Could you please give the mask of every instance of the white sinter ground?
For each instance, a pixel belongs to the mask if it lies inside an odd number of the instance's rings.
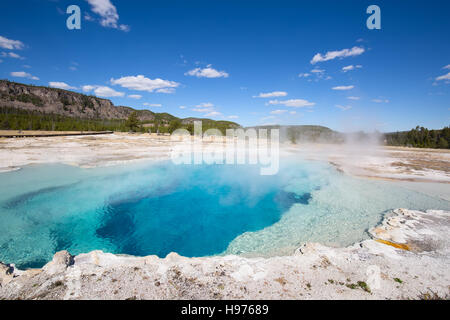
[[[242,252],[241,238],[253,237],[254,241],[245,240],[245,244],[259,244],[258,238],[271,230],[263,230],[236,238],[227,251],[230,255],[200,258],[184,258],[172,253],[164,259],[156,257],[135,257],[96,252],[81,254],[73,258],[66,252],[56,254],[54,260],[41,269],[21,271],[10,265],[0,265],[0,298],[13,299],[124,299],[128,298],[145,299],[239,299],[243,298],[264,299],[300,299],[305,298],[328,299],[395,299],[440,297],[449,298],[450,258],[449,246],[450,212],[440,210],[419,211],[398,209],[370,231],[372,239],[339,248],[316,243],[299,244],[297,249],[290,244],[286,248],[286,256],[256,257],[236,256],[235,248]],[[62,163],[85,167],[113,165],[133,160],[168,159],[172,144],[164,137],[153,138],[147,135],[114,135],[106,136],[11,139],[0,140],[0,168],[4,171],[15,170],[28,164],[47,163]],[[396,179],[405,187],[447,200],[449,196],[449,152],[394,148],[379,148],[369,153],[350,147],[346,148],[318,145],[287,146],[282,147],[282,155],[298,154],[307,159],[329,161],[348,174],[380,179]],[[284,239],[280,238],[267,243],[275,248],[283,247]],[[296,223],[282,223],[287,233],[296,231]],[[294,206],[282,219],[290,219],[296,215]],[[333,200],[331,188],[320,201]],[[309,238],[321,242],[311,234]],[[350,196],[342,201],[352,201]],[[279,223],[268,228],[276,228]]]

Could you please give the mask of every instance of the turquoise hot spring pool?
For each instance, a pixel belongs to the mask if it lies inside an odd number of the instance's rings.
[[[403,188],[389,182],[373,181],[345,176],[326,163],[284,159],[281,164],[279,174],[272,176],[261,176],[257,166],[205,165],[175,165],[170,162],[138,163],[110,167],[87,169],[63,165],[32,165],[17,171],[0,174],[0,261],[11,263],[22,269],[40,267],[49,262],[56,251],[65,250],[75,254],[98,250],[107,252],[142,256],[153,255],[164,257],[171,252],[190,257],[196,257],[227,254],[242,254],[252,256],[265,256],[289,254],[302,243],[310,241],[344,247],[368,237],[367,230],[377,224],[386,212],[399,207],[422,210],[431,209],[450,209],[448,201]]]

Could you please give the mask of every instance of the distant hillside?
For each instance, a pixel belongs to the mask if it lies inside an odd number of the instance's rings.
[[[109,100],[61,89],[29,85],[4,80],[0,80],[0,129],[29,130],[109,130],[126,131],[126,120],[135,111],[143,132],[151,128],[155,131],[166,132],[170,129],[190,126],[197,118],[180,119],[168,113],[156,113],[149,110],[136,110],[130,107],[122,106],[116,106]],[[213,127],[215,123],[219,129],[233,128],[240,127],[237,123],[225,121],[216,121],[209,119],[201,119],[207,127]]]
[[[409,131],[382,133],[377,132],[371,133],[367,133],[360,131],[356,132],[344,133],[334,131],[327,127],[310,125],[293,125],[289,126],[275,125],[268,125],[264,126],[260,126],[250,127],[257,129],[280,129],[280,139],[282,142],[289,141],[294,143],[309,142],[338,143],[351,143],[384,144],[390,146],[401,146],[421,148],[431,148],[450,149],[450,127],[446,127],[440,130],[430,130],[426,128],[417,126],[417,127]]]
[[[261,129],[280,129],[280,138],[281,142],[290,141],[294,143],[309,142],[319,142],[336,143],[340,143],[344,141],[344,137],[341,133],[334,131],[329,128],[323,126],[309,125],[292,125],[288,126],[276,125],[268,125],[264,126],[256,126],[250,128]]]

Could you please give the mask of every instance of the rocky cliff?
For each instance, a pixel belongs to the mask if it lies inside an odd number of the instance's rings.
[[[138,112],[139,121],[153,121],[156,114],[148,110],[135,110],[129,107],[120,106],[116,106],[109,100],[60,89],[28,85],[12,82],[5,80],[0,80],[0,109],[5,107],[12,108],[49,113],[72,117],[90,119],[94,118],[99,119],[127,119],[130,114],[134,111]]]

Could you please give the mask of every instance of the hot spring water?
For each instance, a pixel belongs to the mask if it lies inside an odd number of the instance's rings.
[[[169,162],[125,165],[105,168],[85,169],[61,165],[28,166],[17,172],[0,173],[0,261],[16,264],[18,268],[40,267],[50,260],[55,252],[65,250],[77,254],[94,250],[143,256],[153,254],[164,257],[172,251],[188,257],[227,254],[273,255],[290,253],[303,242],[312,241],[335,245],[345,246],[368,237],[366,230],[377,224],[387,210],[402,207],[421,210],[430,209],[450,209],[449,202],[395,186],[390,183],[352,178],[344,175],[324,163],[283,160],[279,174],[274,176],[260,176],[258,167],[220,165],[176,166]]]

